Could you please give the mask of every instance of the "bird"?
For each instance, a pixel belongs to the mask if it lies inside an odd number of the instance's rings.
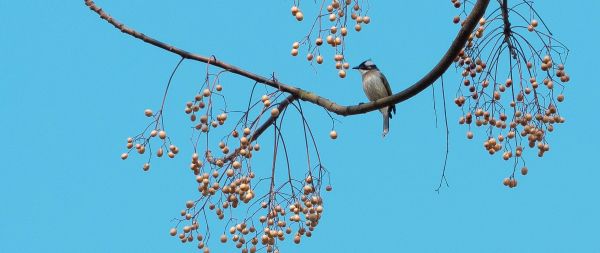
[[[362,83],[363,89],[367,97],[370,101],[374,101],[392,95],[392,91],[390,86],[386,78],[377,67],[372,60],[367,60],[352,69],[356,69],[360,72],[362,79]],[[390,106],[379,109],[383,116],[383,138],[387,135],[389,131],[389,119],[391,119],[393,113],[396,113],[396,108],[394,104]]]

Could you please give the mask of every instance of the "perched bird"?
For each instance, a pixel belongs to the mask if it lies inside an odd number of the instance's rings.
[[[363,89],[367,97],[371,101],[373,101],[392,95],[392,92],[389,84],[386,78],[380,71],[372,60],[367,60],[363,62],[358,66],[352,68],[357,70],[361,73]],[[395,105],[379,109],[383,115],[383,136],[384,138],[389,131],[389,120],[396,111]]]

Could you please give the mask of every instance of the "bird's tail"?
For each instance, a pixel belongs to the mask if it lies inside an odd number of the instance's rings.
[[[389,131],[389,118],[390,120],[389,113],[390,113],[389,110],[385,110],[383,113],[383,137],[385,137]]]

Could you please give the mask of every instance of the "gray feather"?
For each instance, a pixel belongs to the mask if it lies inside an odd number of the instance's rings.
[[[388,82],[381,72],[376,69],[372,69],[374,70],[369,70],[362,73],[363,89],[367,97],[371,101],[373,101],[392,95],[392,92]],[[389,130],[389,119],[395,111],[395,106],[391,106],[389,107],[380,109],[384,119],[383,126],[383,137],[387,134]]]

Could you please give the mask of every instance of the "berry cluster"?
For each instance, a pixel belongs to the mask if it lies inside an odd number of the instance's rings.
[[[289,163],[286,177],[278,177],[277,166],[274,162],[270,176],[258,178],[252,168],[252,156],[261,150],[261,145],[257,141],[256,135],[264,118],[279,118],[284,116],[285,110],[281,111],[279,106],[282,93],[278,91],[263,95],[257,100],[251,95],[248,107],[241,111],[228,111],[223,85],[220,81],[220,77],[225,71],[212,74],[207,67],[205,82],[191,100],[185,103],[184,112],[191,122],[193,150],[190,158],[189,168],[194,175],[199,197],[186,202],[175,227],[169,230],[169,234],[178,238],[183,243],[197,242],[197,247],[205,252],[211,251],[208,246],[211,235],[211,223],[207,216],[213,214],[229,228],[229,233],[223,233],[218,240],[225,243],[231,240],[242,253],[255,252],[260,249],[264,249],[268,252],[278,252],[278,245],[288,237],[293,238],[294,243],[300,243],[302,237],[311,237],[322,216],[323,210],[323,200],[320,193],[327,171],[322,167],[314,139],[299,106],[298,108],[303,120],[306,140],[306,149],[310,166],[305,173],[292,172]],[[148,162],[142,167],[146,172],[150,167],[151,140],[155,137],[163,142],[156,153],[156,157],[162,157],[166,151],[168,157],[173,158],[180,152],[178,147],[172,144],[163,126],[162,107],[157,114],[148,109],[144,111],[145,116],[153,119],[140,135],[128,138],[127,145],[129,151],[121,155],[122,159],[127,159],[133,147],[141,154],[149,154]],[[275,134],[274,160],[276,159],[280,143],[284,146],[285,161],[289,159],[285,143],[280,134]],[[313,141],[313,146],[319,160],[317,166],[313,167],[310,158],[309,139]],[[276,120],[271,127],[278,130],[282,127]],[[213,140],[213,136],[220,133],[225,134],[222,138]],[[338,135],[332,130],[330,137],[335,139]],[[331,186],[327,185],[324,190],[331,191]],[[240,116],[232,122],[231,118],[236,118],[236,112]]]
[[[151,109],[147,109],[143,112],[146,117],[153,118],[153,120],[146,128],[143,132],[134,137],[128,137],[126,147],[128,151],[121,154],[121,159],[126,160],[135,147],[137,153],[141,155],[145,154],[147,148],[149,149],[148,156],[148,161],[142,165],[143,171],[148,171],[150,168],[150,160],[152,155],[151,142],[157,136],[161,143],[156,152],[156,157],[162,157],[167,149],[167,156],[170,158],[174,158],[179,152],[179,148],[171,143],[170,139],[168,137],[161,120],[162,114],[162,108],[156,115]]]
[[[521,175],[529,173],[523,157],[525,142],[529,148],[537,148],[537,154],[540,158],[551,149],[546,135],[554,131],[555,126],[566,121],[559,112],[557,104],[564,101],[563,91],[570,78],[565,70],[564,61],[568,51],[562,44],[554,39],[549,31],[541,31],[537,29],[540,23],[534,18],[538,15],[527,1],[511,7],[501,4],[499,8],[488,17],[480,19],[478,28],[471,34],[464,48],[455,59],[457,69],[461,71],[462,79],[454,103],[464,111],[458,122],[468,126],[467,139],[473,139],[474,133],[470,130],[474,126],[486,129],[482,147],[491,155],[501,154],[502,159],[508,161],[512,159],[514,163],[513,173],[503,180],[504,185],[512,188],[517,186],[515,172],[518,165],[522,163]],[[526,15],[522,13],[528,13],[533,19],[524,25],[513,25],[510,18],[513,14],[519,17],[518,22]],[[453,0],[454,7],[460,8],[462,4],[457,0]],[[455,16],[452,22],[460,24],[460,16]]]
[[[308,49],[306,59],[311,62],[315,61],[318,64],[322,64],[324,60],[321,50],[323,43],[327,43],[334,51],[333,61],[335,62],[335,67],[338,71],[339,77],[344,78],[346,75],[346,71],[350,66],[344,56],[345,42],[351,28],[348,27],[350,21],[348,17],[355,22],[353,27],[354,31],[359,32],[362,30],[363,26],[371,22],[371,18],[365,14],[368,12],[362,9],[362,1],[356,0],[332,0],[328,5],[325,0],[321,4],[320,10],[308,34],[301,41],[292,43],[291,55],[296,57],[299,53],[299,47],[306,44]],[[298,5],[299,1],[291,7],[291,13],[298,21],[302,21],[304,16]],[[328,21],[333,25],[327,29],[323,23]],[[317,34],[313,35],[316,29]]]

